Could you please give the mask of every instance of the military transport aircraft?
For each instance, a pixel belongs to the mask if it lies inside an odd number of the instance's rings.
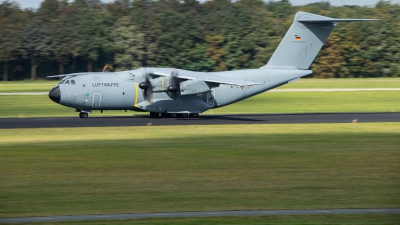
[[[51,76],[48,77],[64,77],[59,83],[53,87],[49,93],[50,99],[57,103],[68,107],[75,108],[81,118],[85,118],[94,110],[122,110],[145,111],[150,112],[151,117],[197,116],[201,113],[209,109],[225,106],[242,100],[277,87],[297,80],[304,76],[311,74],[313,70],[308,70],[313,61],[331,32],[338,22],[365,21],[370,21],[375,19],[335,19],[305,12],[298,12],[295,16],[293,23],[267,64],[259,69],[253,69],[219,72],[196,72],[171,68],[146,68],[112,73],[90,72]],[[109,66],[106,70],[110,70]]]

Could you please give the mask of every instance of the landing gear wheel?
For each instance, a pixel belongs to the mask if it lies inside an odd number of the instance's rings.
[[[176,118],[177,116],[177,114],[176,113],[172,113],[167,115],[171,116],[169,117]]]
[[[161,113],[161,117],[163,118],[167,118],[169,116],[168,113]]]
[[[88,113],[82,112],[79,114],[80,119],[81,118],[88,118]]]
[[[158,118],[159,117],[159,113],[151,112],[150,111],[150,116],[153,118]]]

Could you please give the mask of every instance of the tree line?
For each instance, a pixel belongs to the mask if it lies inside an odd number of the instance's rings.
[[[4,81],[30,78],[33,80],[50,75],[89,71],[100,71],[105,64],[112,64],[118,71],[143,67],[169,67],[200,71],[217,71],[258,68],[266,64],[291,24],[295,13],[300,10],[336,18],[380,18],[379,22],[361,23],[339,23],[327,41],[311,67],[314,72],[313,77],[327,78],[344,77],[400,77],[400,5],[381,0],[373,7],[346,6],[338,7],[332,6],[327,2],[321,2],[300,6],[294,6],[287,0],[265,2],[261,0],[240,0],[233,2],[229,0],[212,0],[201,3],[195,0],[116,0],[111,3],[103,3],[99,0],[76,0],[70,3],[66,0],[44,0],[39,9],[21,9],[16,2],[7,0],[0,3],[0,67]]]

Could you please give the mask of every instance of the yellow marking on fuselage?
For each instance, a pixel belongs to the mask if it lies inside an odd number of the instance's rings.
[[[134,83],[135,89],[135,95],[134,106],[137,107],[138,107],[138,83],[136,82]]]
[[[162,91],[164,91],[164,77],[161,77],[162,85]]]

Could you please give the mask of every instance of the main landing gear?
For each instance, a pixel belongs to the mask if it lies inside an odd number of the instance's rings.
[[[88,118],[88,113],[84,112],[80,112],[79,115],[80,118]]]
[[[180,117],[178,118],[187,117],[198,117],[199,115],[199,113],[164,113],[150,112],[150,116],[153,118],[159,118],[161,116],[163,118],[173,118]]]

